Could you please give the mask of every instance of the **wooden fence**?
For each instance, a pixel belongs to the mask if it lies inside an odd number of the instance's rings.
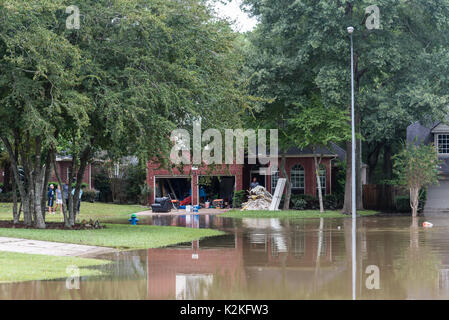
[[[398,195],[403,193],[403,191],[397,187],[392,185],[378,185],[368,184],[363,186],[363,204],[365,209],[371,210],[375,210],[388,211],[395,210],[395,197]]]

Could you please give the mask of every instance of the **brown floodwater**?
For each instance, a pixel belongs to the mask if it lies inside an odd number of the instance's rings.
[[[426,229],[422,227],[423,218],[414,221],[409,217],[366,217],[356,219],[356,242],[352,242],[352,219],[232,219],[213,216],[161,216],[144,219],[147,224],[203,228],[208,227],[225,231],[226,235],[191,242],[164,248],[121,252],[96,257],[111,260],[111,264],[100,267],[104,272],[105,276],[81,277],[79,289],[66,289],[66,279],[0,284],[0,299],[354,299],[449,299],[449,219],[431,219],[435,227]],[[352,247],[355,243],[356,272],[353,273]]]

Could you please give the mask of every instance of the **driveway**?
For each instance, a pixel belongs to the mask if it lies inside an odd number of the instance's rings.
[[[439,185],[433,186],[428,187],[427,198],[426,204],[424,208],[424,216],[436,216],[445,215],[449,216],[449,180],[440,180]]]

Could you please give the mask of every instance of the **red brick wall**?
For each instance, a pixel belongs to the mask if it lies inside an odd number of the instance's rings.
[[[57,164],[57,169],[60,176],[60,177],[64,183],[68,183],[67,175],[68,169],[71,165],[71,161],[58,161]],[[87,166],[83,175],[83,183],[87,184],[89,189],[93,188],[93,183],[92,179],[91,172],[92,167],[90,163]],[[51,175],[49,181],[53,182],[57,182],[57,178],[56,175],[52,169]]]
[[[305,173],[305,193],[311,195],[316,196],[316,191],[317,185],[316,181],[314,159],[311,157],[290,157],[286,159],[286,170],[288,175],[290,175],[292,167],[299,163],[303,166]],[[320,162],[326,166],[326,194],[331,193],[331,183],[332,185],[336,182],[331,180],[331,158],[325,158]],[[252,167],[255,167],[250,165],[246,165],[244,171],[244,179],[243,184],[245,190],[249,189],[250,179],[250,172]],[[266,187],[269,192],[274,193],[271,187],[271,175],[266,177]],[[280,166],[281,160],[279,157],[278,162],[278,166]],[[283,177],[282,172],[279,177]]]
[[[208,175],[235,176],[235,184],[236,190],[242,190],[243,186],[243,165],[233,164],[228,166],[224,165],[217,166],[214,170],[211,170],[205,165],[196,170],[192,170],[192,165],[185,165],[182,172],[176,168],[171,171],[167,169],[160,169],[158,163],[152,162],[148,162],[147,167],[147,184],[151,189],[149,196],[149,204],[154,203],[154,185],[156,176],[183,176],[190,177],[192,182],[192,202],[195,206],[199,203],[198,186],[198,177],[202,175]]]
[[[154,200],[154,188],[155,176],[184,176],[192,178],[193,204],[198,204],[198,176],[203,175],[226,175],[235,176],[236,180],[236,190],[249,189],[251,165],[238,165],[236,164],[230,165],[228,170],[226,165],[218,166],[218,168],[209,172],[206,164],[197,170],[192,170],[192,165],[185,165],[182,172],[176,168],[171,171],[167,169],[159,169],[159,164],[155,162],[148,162],[147,167],[147,184],[152,190],[149,196],[149,203],[152,204]],[[316,181],[314,159],[311,157],[290,157],[286,159],[286,171],[289,176],[293,166],[300,163],[303,167],[305,172],[305,193],[311,195],[316,196],[316,191],[317,185]],[[326,194],[331,193],[331,184],[336,183],[331,180],[331,158],[324,158],[321,162],[326,168]],[[267,190],[274,192],[271,188],[271,176],[266,177]],[[281,159],[278,160],[280,165]],[[282,177],[282,173],[279,175]]]

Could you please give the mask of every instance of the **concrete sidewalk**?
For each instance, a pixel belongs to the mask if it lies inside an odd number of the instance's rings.
[[[117,252],[118,250],[111,248],[93,246],[83,245],[64,243],[44,241],[24,239],[4,237],[0,237],[0,251],[14,252],[19,253],[48,255],[55,256],[68,256],[89,257],[106,253]]]

